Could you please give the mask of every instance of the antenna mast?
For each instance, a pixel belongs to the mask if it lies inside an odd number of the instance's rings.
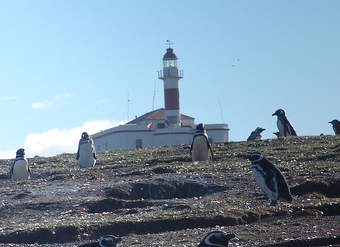
[[[222,106],[220,100],[221,99],[218,99],[218,103],[220,111],[220,112],[222,123],[225,123],[223,115],[224,115],[223,112]]]
[[[154,80],[154,89],[153,96],[152,107],[152,111],[154,111],[155,102],[156,90],[156,80]]]
[[[173,44],[174,43],[169,40],[166,40],[166,46],[167,44],[168,48],[171,48],[171,44],[172,46]]]

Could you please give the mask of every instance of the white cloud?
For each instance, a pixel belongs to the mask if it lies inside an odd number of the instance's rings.
[[[52,107],[56,105],[66,99],[72,97],[72,94],[70,93],[66,93],[58,95],[57,95],[54,97],[52,99],[39,102],[35,102],[31,104],[31,107],[34,109],[44,109]]]
[[[26,151],[27,157],[34,157],[35,155],[44,156],[51,156],[63,153],[77,153],[78,143],[81,136],[81,133],[85,131],[89,133],[90,135],[106,129],[126,123],[126,121],[95,120],[86,122],[81,126],[68,129],[64,128],[64,129],[55,128],[39,133],[29,133],[26,137],[24,143],[24,147]],[[4,159],[7,158],[14,158],[16,150],[8,150],[6,151],[0,151],[0,158]]]
[[[50,101],[42,101],[44,102],[32,103],[31,107],[34,109],[38,109],[49,108],[52,104],[52,102]]]

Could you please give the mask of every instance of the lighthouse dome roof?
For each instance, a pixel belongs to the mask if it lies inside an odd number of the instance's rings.
[[[174,53],[172,48],[168,48],[166,53],[164,54],[163,59],[164,60],[177,60],[177,57],[175,53]]]

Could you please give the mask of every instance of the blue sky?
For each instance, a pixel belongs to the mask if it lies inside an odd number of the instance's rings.
[[[151,110],[154,87],[156,85],[155,109],[163,106],[163,93],[162,82],[157,79],[157,72],[161,67],[161,59],[166,49],[165,40],[170,39],[185,77],[180,82],[180,102],[181,112],[196,118],[196,122],[217,123],[224,121],[230,125],[230,141],[245,140],[251,131],[258,126],[265,127],[264,138],[273,138],[272,132],[276,131],[276,119],[270,115],[278,108],[285,109],[287,116],[299,135],[333,134],[329,121],[340,116],[340,31],[340,2],[336,0],[273,1],[269,0],[251,1],[227,1],[223,0],[209,1],[136,1],[37,0],[31,1],[5,0],[0,2],[0,79],[1,133],[0,153],[8,154],[23,146],[31,149],[30,155],[50,154],[42,144],[40,149],[32,147],[33,143],[49,143],[53,150],[53,141],[63,136],[57,133],[73,133],[91,125],[95,129],[107,127]],[[60,139],[58,152],[71,151],[73,143],[66,147]],[[128,95],[130,99],[129,108],[127,103]]]

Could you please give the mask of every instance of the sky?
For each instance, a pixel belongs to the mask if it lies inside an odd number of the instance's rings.
[[[340,0],[304,0],[296,1],[276,0],[216,0],[212,1],[102,0],[2,0],[0,4],[0,91],[1,127],[0,158],[13,158],[17,148],[25,147],[29,156],[47,156],[65,152],[76,152],[78,141],[82,131],[95,132],[121,124],[154,109],[163,107],[163,84],[157,77],[157,71],[161,69],[163,56],[167,47],[166,40],[170,40],[178,59],[179,68],[184,71],[184,77],[180,82],[180,112],[195,117],[196,123],[228,123],[230,130],[230,141],[244,141],[257,126],[266,128],[262,138],[274,138],[273,132],[277,131],[276,118],[272,117],[272,112],[282,107],[298,135],[334,134],[329,121],[340,118]]]

